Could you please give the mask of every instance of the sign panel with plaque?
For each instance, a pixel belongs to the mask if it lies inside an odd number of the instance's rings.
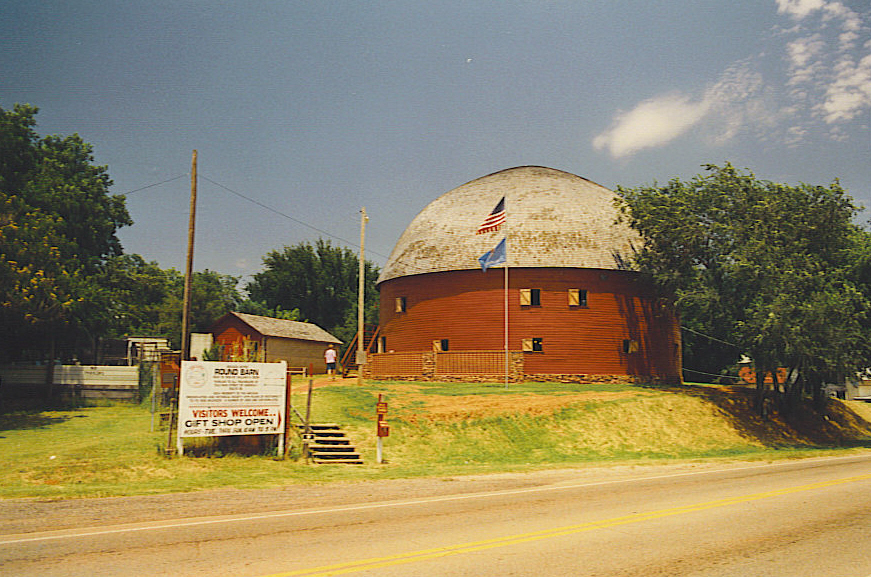
[[[286,362],[275,363],[215,362],[205,361],[182,361],[179,399],[178,438],[237,435],[282,434],[285,416],[286,378]]]

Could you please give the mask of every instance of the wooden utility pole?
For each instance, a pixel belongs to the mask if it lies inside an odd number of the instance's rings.
[[[368,219],[366,212],[365,207],[361,207],[360,247],[359,260],[358,285],[358,323],[356,360],[358,367],[358,373],[357,384],[362,386],[363,382],[362,374],[363,368],[367,361],[364,342],[364,316],[365,310],[364,306],[365,276],[365,229]]]
[[[190,315],[194,241],[197,183],[197,151],[193,149],[192,158],[190,211],[188,237],[187,260],[183,300],[180,366],[182,361],[190,360]],[[166,453],[170,455],[173,450],[172,445],[173,432],[177,430],[177,415],[176,410],[178,403],[179,388],[180,384],[177,378],[173,386],[170,404],[170,415]],[[182,440],[178,439],[179,448]]]
[[[184,290],[181,344],[182,348],[181,360],[190,360],[190,317],[192,282],[196,208],[197,186],[197,150],[193,150],[192,157],[190,211],[188,237],[187,259]]]

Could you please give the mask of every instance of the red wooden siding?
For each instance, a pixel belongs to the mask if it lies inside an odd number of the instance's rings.
[[[669,310],[660,306],[652,291],[635,272],[552,268],[510,269],[509,278],[509,350],[522,350],[522,339],[541,338],[543,351],[525,353],[525,373],[530,374],[587,374],[649,376],[672,381],[680,379],[680,335],[677,320]],[[478,271],[452,271],[395,278],[381,283],[381,331],[386,343],[385,351],[430,351],[434,340],[448,339],[449,351],[478,350],[502,350],[504,339],[504,269],[491,269],[485,273]],[[541,289],[541,306],[520,306],[521,288]],[[568,289],[587,290],[587,306],[569,306]],[[395,312],[396,297],[406,297],[406,312]],[[637,342],[638,352],[624,353],[624,340]]]
[[[260,343],[262,339],[262,335],[240,320],[230,316],[222,320],[212,328],[215,344],[222,345],[224,348],[223,360],[228,360],[231,355],[237,355],[242,353],[243,347],[243,342],[246,340]]]

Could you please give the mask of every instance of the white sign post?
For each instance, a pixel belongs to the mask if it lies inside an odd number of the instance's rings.
[[[183,455],[183,438],[237,435],[279,434],[279,448],[283,449],[286,390],[286,362],[264,363],[193,361],[182,361],[181,367],[178,416],[177,450],[179,455]]]

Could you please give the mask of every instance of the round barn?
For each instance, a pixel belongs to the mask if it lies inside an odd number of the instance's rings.
[[[641,240],[628,225],[617,223],[614,192],[570,173],[544,167],[526,166],[504,170],[467,183],[435,199],[408,225],[393,250],[378,280],[381,304],[379,336],[368,366],[371,376],[444,379],[470,377],[498,379],[507,372],[512,379],[627,380],[677,382],[681,380],[680,330],[676,316],[655,294],[651,286],[629,266],[629,259]],[[505,264],[496,264],[483,271],[479,259],[505,239]],[[505,221],[499,226],[496,211],[504,207]],[[488,219],[497,223],[479,233]]]

